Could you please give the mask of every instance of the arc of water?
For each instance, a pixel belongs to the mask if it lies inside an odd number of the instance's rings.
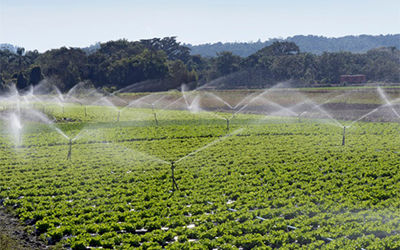
[[[226,106],[230,108],[231,110],[235,108],[234,107],[217,95],[213,93],[209,92],[205,92],[204,95],[208,95],[216,99],[221,102]]]
[[[341,94],[333,96],[332,98],[329,98],[323,102],[319,104],[317,104],[312,100],[308,98],[307,99],[314,107],[310,110],[306,112],[309,112],[313,110],[313,109],[317,108],[321,111],[323,105],[324,105],[330,102],[335,99],[341,98],[341,97],[345,96],[354,91],[354,90],[350,92],[345,92]],[[326,112],[326,114],[329,112],[324,111],[325,114]]]
[[[233,107],[234,110],[235,108],[235,110],[243,103],[257,94],[258,93],[253,93],[249,95],[244,98]]]
[[[119,111],[119,109],[105,96],[96,101],[90,104],[93,105],[99,105],[104,104],[112,108],[116,111]]]
[[[280,109],[281,110],[287,111],[290,114],[294,116],[297,116],[297,113],[293,112],[290,108],[285,107],[279,104],[274,102],[267,99],[266,100],[267,102],[271,104],[271,105],[276,107]]]
[[[174,105],[178,102],[184,99],[184,97],[182,96],[180,97],[174,101],[169,104],[165,106],[165,109],[167,109],[173,105]]]
[[[201,97],[200,95],[196,95],[195,97],[188,107],[187,107],[189,111],[193,113],[194,111],[194,113],[199,112],[204,110],[200,107],[200,103]]]
[[[130,102],[129,103],[128,105],[123,108],[123,109],[131,107],[137,104],[138,103],[143,103],[148,106],[150,107],[156,103],[157,103],[161,100],[165,98],[165,96],[164,95],[157,99],[153,102],[148,102],[143,99],[148,99],[149,97],[150,96],[154,94],[149,94],[151,95],[147,95],[139,98]]]
[[[396,118],[400,118],[400,116],[398,112],[394,109],[392,104],[390,100],[389,100],[384,92],[381,87],[378,87],[377,90],[380,96],[391,109],[393,113],[398,117]]]
[[[192,111],[196,108],[198,110],[195,110],[196,112],[203,111],[200,107],[194,107],[194,105],[198,105],[200,98],[197,94],[192,102],[190,102],[188,101],[184,93],[183,95],[174,101],[164,107],[164,109],[167,109],[179,102],[183,100],[187,110]]]
[[[112,146],[121,148],[134,154],[128,154],[130,155],[137,154],[135,155],[139,155],[146,159],[158,162],[165,164],[170,164],[170,162],[167,162],[167,161],[153,155],[148,154],[143,152],[132,149],[116,143],[112,143]]]
[[[343,127],[343,123],[342,125],[339,121],[332,117],[333,116],[326,111],[319,106],[321,105],[319,105],[315,107],[317,108],[317,109],[323,113],[328,116],[328,119],[332,120],[336,126],[341,127]]]
[[[223,120],[227,120],[228,118],[225,117],[218,114],[218,112],[207,112],[213,116],[215,116],[215,117]]]
[[[237,115],[236,114],[239,113],[249,106],[249,105],[259,98],[266,94],[271,90],[269,89],[266,90],[252,98],[250,100],[247,104],[243,105],[240,109],[235,112],[234,113],[233,115]]]
[[[65,138],[69,140],[70,138],[70,137],[66,135],[63,131],[56,126],[55,125],[54,123],[43,114],[35,110],[33,110],[32,109],[31,114],[38,118],[43,122],[47,124],[53,129]]]
[[[187,107],[191,106],[190,105],[185,94],[185,91],[183,86],[181,89],[181,92]]]
[[[55,86],[53,84],[53,89],[55,90],[59,100],[62,102],[64,102],[64,96],[60,90]]]
[[[79,82],[69,90],[68,91],[65,95],[65,99],[69,99],[71,97],[75,97],[73,96],[81,93],[76,93],[77,91],[77,89],[82,91],[83,89],[85,92],[86,96],[89,96],[93,94],[93,93],[97,93],[100,94],[97,90],[92,87],[85,85],[88,83],[86,82]]]
[[[200,148],[194,151],[193,151],[185,156],[175,161],[175,163],[177,163],[187,158],[188,157],[198,153],[199,152],[204,150],[230,137],[231,136],[235,135],[243,131],[243,128],[240,128],[231,133],[221,137],[215,140]]]
[[[303,104],[307,102],[313,106],[310,110],[306,110],[297,115],[299,116],[297,117],[302,117],[300,116],[306,113],[309,113],[315,109],[316,109],[321,112],[327,116],[329,120],[333,121],[333,124],[339,127],[344,127],[342,123],[341,123],[336,119],[328,112],[322,108],[322,104],[323,105],[331,101],[333,99],[329,99],[320,104],[317,104],[313,101],[309,99],[307,99],[307,101],[301,103]],[[338,95],[341,96],[346,94],[348,93],[343,93],[345,94]],[[335,98],[339,97],[337,96],[333,97]],[[296,104],[295,106],[297,106]]]
[[[390,105],[386,104],[382,104],[384,105],[381,105],[369,112],[365,114],[356,120],[351,123],[347,126],[345,127],[349,128],[357,122],[367,117],[380,109]]]
[[[23,127],[21,123],[20,117],[16,114],[14,113],[13,112],[9,118],[7,119],[9,123],[10,129],[13,136],[14,142],[17,146],[18,145],[21,143],[21,131]]]

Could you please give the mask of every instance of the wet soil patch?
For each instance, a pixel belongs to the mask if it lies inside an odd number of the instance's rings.
[[[0,249],[8,250],[43,249],[49,249],[46,245],[34,236],[29,234],[25,231],[23,227],[20,223],[19,220],[10,215],[4,208],[0,208]]]

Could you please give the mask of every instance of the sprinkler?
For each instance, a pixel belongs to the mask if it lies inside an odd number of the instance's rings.
[[[304,111],[300,113],[299,113],[297,117],[298,119],[298,123],[301,123],[301,116],[307,112],[308,111]]]
[[[175,180],[174,174],[175,164],[174,166],[175,162],[173,161],[171,161],[171,170],[172,186],[172,191],[175,191],[175,187],[177,191],[178,189],[179,191],[179,188]]]
[[[64,114],[65,110],[63,105],[62,108],[62,114]]]
[[[154,109],[154,104],[151,104],[152,108],[152,110],[154,117],[156,126],[158,126],[158,123],[157,114]]]
[[[85,105],[84,107],[84,115],[86,118],[87,114],[87,109]]]
[[[224,119],[226,120],[226,130],[229,131],[230,127],[229,128],[230,124],[230,119],[226,119],[228,118]]]
[[[69,139],[69,148],[67,156],[67,160],[71,160],[72,148],[72,139]]]
[[[298,117],[298,123],[301,123],[301,114],[302,113],[298,114],[297,119]]]
[[[344,126],[343,128],[343,132],[342,145],[343,147],[345,144],[345,139],[346,127]]]
[[[118,110],[117,121],[118,123],[120,119],[120,112],[122,111]]]

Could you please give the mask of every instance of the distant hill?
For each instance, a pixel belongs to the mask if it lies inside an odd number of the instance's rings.
[[[395,47],[400,50],[400,34],[388,35],[381,35],[375,36],[371,35],[347,36],[336,38],[330,38],[319,36],[307,35],[309,36],[299,35],[282,39],[270,39],[266,41],[249,42],[219,43],[195,45],[184,44],[191,49],[191,54],[194,55],[198,54],[207,57],[214,57],[218,52],[229,51],[236,55],[243,57],[246,57],[265,47],[270,45],[275,41],[288,41],[296,43],[299,47],[301,52],[309,52],[315,54],[321,54],[324,52],[332,52],[347,51],[355,53],[361,53],[375,48],[384,47]]]

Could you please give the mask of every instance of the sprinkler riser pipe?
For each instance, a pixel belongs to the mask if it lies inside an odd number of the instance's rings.
[[[172,163],[171,161],[171,171],[172,191],[179,190],[179,188],[175,180],[174,173],[175,166],[173,161]]]
[[[156,126],[160,125],[158,123],[157,115],[154,111],[153,115],[154,113],[154,117]]]
[[[345,144],[345,139],[346,131],[346,127],[343,127],[343,132],[342,145],[343,147]]]
[[[69,139],[69,150],[67,155],[67,159],[70,160],[71,160],[72,152],[72,139]]]

